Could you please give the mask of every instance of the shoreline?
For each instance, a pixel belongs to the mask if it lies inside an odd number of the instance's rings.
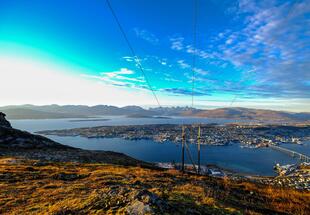
[[[205,171],[209,169],[212,170],[218,170],[225,174],[222,177],[228,176],[226,177],[232,178],[230,177],[234,178],[238,177],[251,179],[255,178],[256,179],[264,179],[273,178],[278,176],[277,174],[273,175],[258,175],[253,173],[243,172],[242,171],[240,172],[227,168],[214,164],[210,163],[212,164],[201,165],[201,169]],[[180,166],[181,168],[181,163],[161,162],[154,162],[152,163],[161,168],[168,169],[175,169],[179,170]],[[185,168],[190,169],[192,168],[192,164],[188,163],[186,163],[185,166]],[[219,176],[216,176],[206,172],[205,172],[200,175],[206,175],[218,177]],[[193,171],[193,170],[188,171],[191,172],[195,173]],[[197,169],[197,164],[196,167]]]

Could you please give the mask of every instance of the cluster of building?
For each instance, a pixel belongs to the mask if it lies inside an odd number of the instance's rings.
[[[200,125],[200,136],[198,133],[198,126],[186,125],[163,124],[157,125],[141,125],[119,126],[107,126],[87,128],[81,128],[65,130],[45,131],[40,133],[50,135],[71,136],[78,135],[90,138],[101,138],[99,137],[111,138],[118,137],[131,140],[142,139],[150,139],[159,142],[171,141],[174,142],[181,142],[183,136],[189,143],[197,143],[199,136],[201,144],[224,145],[235,142],[239,142],[245,146],[254,147],[258,147],[265,146],[269,144],[292,143],[300,143],[304,140],[310,139],[310,126],[305,125],[303,126],[260,125],[246,125],[230,124],[226,125],[204,124]],[[183,135],[182,134],[182,127],[185,127]]]
[[[309,163],[304,162],[299,164],[285,165],[282,166],[278,164],[275,166],[275,170],[278,172],[278,176],[273,178],[262,178],[258,180],[260,183],[277,186],[284,187],[288,187],[297,189],[310,191],[310,163]]]
[[[210,176],[223,178],[224,177],[227,175],[222,169],[216,166],[209,166],[201,165],[199,174],[204,175],[208,175]],[[179,163],[166,163],[158,162],[160,163],[156,163],[158,167],[166,169],[176,169],[181,170],[181,164]],[[195,170],[192,164],[185,164],[185,171],[187,172],[196,173],[198,168],[198,165],[195,165]]]
[[[280,187],[288,187],[300,190],[310,191],[310,163],[305,162],[300,164],[285,165],[281,166],[278,163],[275,167],[276,172],[277,170],[278,176],[274,177],[250,176],[243,176],[233,172],[226,170],[224,170],[216,166],[201,166],[200,174],[204,175],[208,175],[214,177],[218,177],[222,178],[226,176],[234,180],[243,180],[246,178],[256,183],[275,186]],[[180,169],[182,164],[169,163],[157,163],[157,166],[167,169]],[[186,163],[185,167],[185,171],[190,172],[195,172],[192,165]],[[198,167],[196,165],[196,170]]]

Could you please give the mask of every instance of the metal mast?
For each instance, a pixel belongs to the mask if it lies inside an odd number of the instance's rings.
[[[200,126],[199,124],[198,131],[198,139],[197,137],[198,145],[198,156],[197,154],[198,160],[198,174],[200,174],[200,169],[201,171],[200,164],[200,145],[201,131]]]
[[[185,128],[186,127],[182,126],[182,171],[184,174],[184,156],[185,150],[184,152],[185,144],[185,140],[186,142],[185,135]]]

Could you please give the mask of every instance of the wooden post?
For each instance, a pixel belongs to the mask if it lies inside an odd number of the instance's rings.
[[[182,172],[184,172],[184,156],[185,150],[184,152],[185,144],[185,128],[186,127],[182,126]]]
[[[200,174],[200,169],[201,171],[200,164],[200,141],[201,133],[200,126],[199,124],[198,131],[198,140],[197,138],[198,144],[198,157],[197,155],[198,159],[198,174]]]

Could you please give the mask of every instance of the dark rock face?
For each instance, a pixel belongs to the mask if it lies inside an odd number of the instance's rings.
[[[6,115],[4,113],[0,112],[0,126],[10,128],[12,128],[10,123],[5,118]]]
[[[53,141],[49,139],[39,135],[34,135],[30,133],[11,128],[11,127],[0,126],[0,148],[5,149],[19,150],[22,149],[61,149],[72,148],[60,144]]]

